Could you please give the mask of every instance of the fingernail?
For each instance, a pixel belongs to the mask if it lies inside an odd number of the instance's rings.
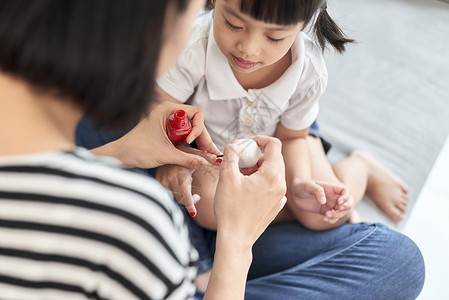
[[[194,203],[196,203],[202,198],[197,194],[193,194],[192,197]]]
[[[215,164],[216,166],[220,166],[223,162],[223,159],[221,158],[216,158]]]
[[[193,217],[197,216],[196,215],[196,213],[194,212],[190,212],[190,216]]]
[[[325,197],[321,197],[320,199],[320,203],[325,204],[326,202],[326,198]]]

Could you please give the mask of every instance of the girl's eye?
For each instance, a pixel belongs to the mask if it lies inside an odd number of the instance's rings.
[[[243,28],[235,26],[225,19],[225,24],[229,29],[234,30],[238,30]]]
[[[279,39],[275,39],[270,37],[267,37],[270,41],[276,44],[283,41],[285,39],[283,38]]]

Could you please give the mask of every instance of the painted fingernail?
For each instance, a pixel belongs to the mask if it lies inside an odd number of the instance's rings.
[[[196,215],[196,213],[194,212],[190,212],[190,216],[193,217],[197,216]]]
[[[223,159],[221,158],[216,158],[215,164],[216,166],[220,166],[223,162]]]

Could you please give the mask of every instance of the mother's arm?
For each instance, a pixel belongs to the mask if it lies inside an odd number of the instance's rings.
[[[152,107],[149,115],[141,120],[132,130],[122,137],[114,141],[97,148],[91,150],[94,154],[111,156],[117,158],[127,167],[152,168],[167,164],[174,164],[186,167],[192,169],[197,169],[203,166],[210,167],[211,163],[207,160],[211,160],[210,154],[219,154],[208,133],[204,126],[204,114],[201,108],[194,107],[189,105],[170,103],[165,101],[156,104]],[[191,142],[196,139],[202,146],[201,150],[188,149],[188,151],[181,151],[186,148],[179,149],[172,144],[168,138],[166,132],[166,121],[169,115],[179,109],[185,110],[191,120],[193,127],[192,133],[187,137],[187,141]]]
[[[278,139],[267,137],[254,137],[255,141],[266,151],[258,163],[259,169],[253,174],[246,176],[241,173],[238,166],[238,156],[239,150],[236,144],[227,145],[224,150],[224,158],[220,171],[220,177],[215,197],[214,208],[217,221],[217,237],[213,268],[204,299],[244,299],[246,280],[252,259],[252,246],[286,203],[285,193],[286,189],[284,164],[281,152],[281,144]]]

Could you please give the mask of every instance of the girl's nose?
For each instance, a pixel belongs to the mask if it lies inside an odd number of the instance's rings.
[[[254,57],[258,57],[260,53],[261,48],[261,44],[257,37],[256,37],[252,35],[245,35],[238,41],[237,48],[238,51],[243,54],[249,58]]]

